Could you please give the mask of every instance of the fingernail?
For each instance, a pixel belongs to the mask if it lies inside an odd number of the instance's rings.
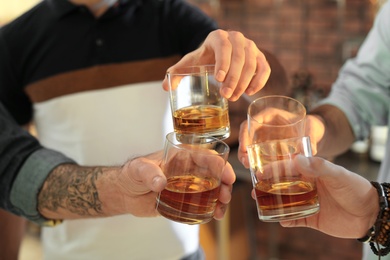
[[[245,157],[244,156],[240,158],[240,162],[243,163],[244,163]]]
[[[310,167],[310,163],[308,158],[303,155],[299,154],[298,154],[296,158],[301,166],[307,169],[311,168]]]
[[[229,88],[224,87],[223,89],[222,87],[222,94],[225,98],[229,99],[232,95],[233,94],[233,90]]]
[[[256,92],[252,89],[254,88],[248,87],[250,88],[246,89],[246,94],[248,94],[250,96],[254,94]]]
[[[215,77],[217,81],[222,82],[224,81],[226,76],[226,72],[222,70],[219,70],[216,75]]]
[[[153,186],[155,187],[159,187],[159,185],[160,185],[162,181],[162,177],[161,176],[157,176],[153,178]]]
[[[224,215],[227,209],[227,206],[224,204],[223,203],[220,207],[220,208],[223,213]]]

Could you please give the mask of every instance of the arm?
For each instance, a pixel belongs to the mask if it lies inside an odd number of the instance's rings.
[[[53,170],[45,181],[38,197],[38,208],[42,215],[49,219],[69,219],[99,217],[104,217],[129,213],[139,217],[154,216],[158,216],[155,207],[156,193],[164,188],[166,180],[159,166],[162,156],[161,152],[159,152],[148,156],[131,160],[121,167],[83,167],[72,164],[61,165]]]
[[[0,103],[0,152],[1,164],[0,173],[1,181],[0,202],[1,207],[17,215],[27,218],[40,224],[53,224],[57,222],[51,220],[112,216],[122,214],[131,214],[142,217],[158,215],[155,206],[157,193],[163,189],[166,183],[166,179],[160,168],[162,151],[143,157],[136,158],[129,161],[122,167],[84,167],[77,165],[71,160],[59,153],[41,147],[37,140],[21,128],[15,123]],[[230,203],[232,186],[235,179],[233,168],[228,164],[223,175],[221,192],[215,218],[218,219],[222,218],[226,209],[226,204]]]
[[[390,36],[388,28],[390,27],[390,3],[385,3],[378,15],[373,27],[359,51],[356,58],[351,59],[347,61],[341,70],[337,81],[333,84],[330,95],[326,99],[322,100],[316,108],[309,112],[306,123],[306,134],[310,136],[313,145],[313,152],[321,156],[331,156],[340,154],[348,149],[355,140],[361,140],[369,136],[371,125],[384,125],[388,124],[390,79],[388,75],[390,68]],[[240,133],[240,145],[238,153],[239,159],[246,168],[248,166],[246,150],[247,138],[246,134],[247,130],[247,125],[242,123]]]
[[[390,3],[386,3],[377,15],[374,25],[359,50],[356,57],[347,61],[340,71],[338,78],[332,87],[330,95],[324,100],[320,102],[319,106],[309,113],[310,114],[319,116],[315,119],[309,115],[308,120],[311,129],[308,129],[310,135],[314,141],[318,142],[318,154],[323,155],[337,155],[349,148],[353,141],[360,140],[369,137],[371,125],[384,125],[388,124],[390,79],[388,72],[390,71],[390,35],[389,31],[390,23]]]
[[[313,144],[314,149],[314,153],[320,156],[331,156],[340,154],[348,150],[355,140],[354,134],[346,115],[337,107],[330,105],[322,105],[310,112],[306,119],[306,129],[307,135],[309,135]]]
[[[143,157],[136,158],[129,161],[122,167],[84,167],[77,165],[71,160],[59,153],[41,147],[37,140],[17,125],[0,104],[0,154],[2,167],[0,172],[2,189],[0,195],[1,207],[13,213],[24,217],[41,224],[54,225],[57,221],[47,221],[52,220],[110,216],[122,214],[131,214],[142,217],[158,215],[155,208],[156,192],[162,191],[166,183],[166,179],[160,168],[160,163],[162,156],[162,151]],[[232,167],[228,165],[225,169],[219,203],[215,218],[219,219],[223,217],[226,206],[230,201],[232,187],[235,177]]]
[[[26,218],[39,224],[53,224],[57,222],[49,220],[112,216],[122,214],[131,214],[142,217],[158,215],[155,206],[157,193],[163,189],[166,183],[166,179],[160,168],[162,151],[143,157],[136,158],[129,161],[122,167],[81,167],[60,153],[43,148],[35,138],[16,124],[0,103],[0,177],[1,181],[0,198],[0,207],[15,214]],[[222,218],[226,209],[226,204],[230,203],[232,186],[235,179],[234,171],[229,163],[223,174],[221,192],[215,218],[218,219]]]
[[[160,168],[162,154],[162,150],[144,157],[139,157],[131,160],[121,167],[83,167],[71,164],[59,166],[53,170],[44,183],[38,197],[38,208],[41,214],[49,219],[68,219],[102,217],[124,214],[131,214],[138,217],[150,217],[157,216],[156,205],[156,194],[166,186],[166,179]],[[223,174],[222,183],[223,183],[215,216],[216,219],[221,219],[225,213],[226,205],[230,202],[231,196],[232,185],[235,180],[235,176],[232,167],[228,164]]]

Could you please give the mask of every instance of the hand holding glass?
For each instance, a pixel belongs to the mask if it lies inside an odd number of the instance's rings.
[[[229,146],[224,142],[212,137],[200,137],[195,135],[187,136],[184,143],[181,142],[176,133],[171,133],[167,135],[166,140],[162,169],[167,178],[167,187],[157,196],[157,210],[163,216],[174,221],[189,224],[199,224],[208,222],[213,219],[215,209],[219,195],[223,170],[226,164],[229,152]]]

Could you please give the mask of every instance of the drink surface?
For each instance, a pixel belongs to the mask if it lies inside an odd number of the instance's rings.
[[[192,106],[183,108],[175,111],[173,116],[174,124],[175,131],[180,134],[202,133],[215,132],[221,129],[229,129],[229,121],[228,110],[227,108],[223,109],[219,107],[208,105],[204,105],[200,106]]]
[[[158,210],[161,215],[172,220],[189,224],[196,224],[205,223],[211,220],[213,216],[220,189],[220,184],[217,179],[209,178],[202,178],[194,176],[180,176],[176,177],[168,178],[168,182],[166,188],[161,193],[158,199]]]
[[[263,211],[278,209],[283,208],[289,208],[299,206],[315,206],[318,202],[317,193],[316,189],[313,185],[308,182],[303,181],[299,180],[293,181],[285,180],[280,182],[276,183],[267,182],[263,181],[258,182],[255,187],[256,197],[257,202],[259,208]]]

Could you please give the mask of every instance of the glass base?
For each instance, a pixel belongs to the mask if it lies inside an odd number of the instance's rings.
[[[227,128],[220,129],[216,131],[204,133],[177,133],[177,140],[183,143],[194,143],[194,139],[199,139],[200,142],[208,137],[212,137],[221,140],[227,139],[230,135],[230,127],[225,127]]]
[[[304,218],[314,215],[319,212],[320,207],[319,206],[315,206],[313,207],[304,209],[294,208],[283,209],[269,210],[265,212],[264,211],[258,214],[260,220],[264,222],[278,222],[286,220],[293,220],[297,219]]]
[[[158,201],[157,210],[160,214],[162,216],[170,220],[184,224],[192,225],[203,224],[210,222],[213,218],[214,214],[214,212],[210,212],[202,214],[198,214],[181,211],[174,208],[161,201]]]

